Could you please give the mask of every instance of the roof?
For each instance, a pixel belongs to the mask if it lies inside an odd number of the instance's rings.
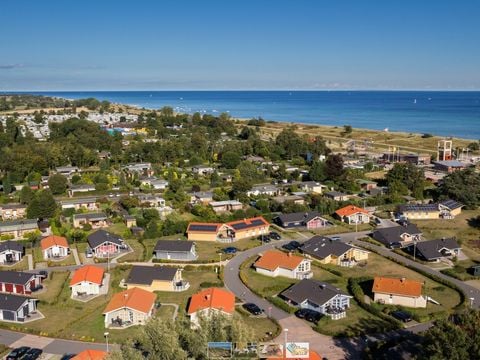
[[[431,204],[410,204],[400,205],[398,208],[399,211],[404,213],[407,212],[437,212],[439,211],[439,207],[437,203],[433,203]]]
[[[283,223],[300,222],[302,222],[306,223],[317,217],[321,218],[321,214],[318,212],[315,211],[311,212],[301,212],[286,214],[282,214],[276,217]]]
[[[154,251],[182,252],[190,252],[195,243],[191,241],[179,240],[159,240],[156,244]]]
[[[190,222],[186,231],[189,232],[197,232],[206,233],[204,232],[211,233],[216,233],[222,224],[220,223],[208,223],[192,222],[191,224]]]
[[[213,196],[213,192],[207,191],[209,192],[193,192],[191,195],[198,198],[212,198]]]
[[[454,200],[448,199],[443,201],[442,201],[438,204],[445,207],[449,209],[450,210],[452,210],[460,208],[464,206],[465,205]]]
[[[403,278],[374,277],[374,281],[372,291],[374,293],[378,292],[379,293],[394,294],[404,296],[413,297],[417,297],[421,296],[423,283],[419,281]]]
[[[349,216],[359,213],[369,214],[368,211],[362,208],[358,207],[354,205],[349,205],[337,210],[335,213],[340,216],[342,217],[345,216]]]
[[[212,308],[220,310],[224,312],[232,314],[235,308],[235,298],[234,294],[226,290],[219,288],[209,288],[192,295],[188,309],[188,315],[204,309]]]
[[[41,239],[40,243],[42,250],[46,250],[54,246],[59,246],[63,247],[68,248],[69,246],[67,239],[65,237],[53,235],[51,235]]]
[[[0,228],[3,231],[22,229],[27,230],[38,228],[38,224],[37,219],[20,219],[22,220],[18,220],[6,221],[0,222]]]
[[[336,191],[329,191],[331,192],[326,192],[325,194],[326,196],[335,197],[339,197],[348,196],[348,194]]]
[[[104,351],[100,350],[88,349],[82,351],[72,358],[72,360],[103,360],[107,357],[108,353]]]
[[[104,213],[86,213],[84,214],[75,214],[74,217],[76,219],[99,220],[107,219],[107,215]]]
[[[88,282],[100,285],[102,284],[103,277],[104,273],[104,269],[96,266],[90,265],[86,265],[76,270],[70,282],[70,287],[81,282]]]
[[[309,357],[307,358],[301,357],[303,358],[288,358],[288,360],[322,360],[322,357],[316,352],[310,349],[309,350]],[[287,358],[280,358],[277,357],[273,358],[267,358],[267,360],[271,360],[275,359],[277,360],[281,359],[284,360]]]
[[[59,201],[60,205],[75,204],[94,203],[98,200],[97,199],[96,197],[85,197],[83,198],[75,198],[64,200]]]
[[[226,225],[230,226],[235,230],[242,230],[252,228],[261,227],[269,225],[269,223],[261,216],[253,218],[252,218],[234,221],[226,223]]]
[[[24,285],[28,283],[32,278],[37,276],[36,274],[24,272],[16,271],[1,271],[0,269],[0,283],[9,283],[13,284]]]
[[[280,267],[285,269],[294,270],[304,259],[303,257],[297,256],[290,253],[285,253],[280,251],[274,250],[269,250],[264,253],[254,264],[254,267],[268,270],[273,271]]]
[[[104,243],[108,241],[109,242],[119,245],[123,245],[123,241],[121,237],[115,234],[108,232],[104,230],[98,230],[93,233],[89,235],[87,239],[89,244],[91,248],[95,248]]]
[[[327,237],[317,235],[306,241],[299,249],[304,253],[320,259],[323,259],[331,255],[339,257],[354,247],[344,243],[340,241],[334,241]]]
[[[103,313],[107,313],[123,308],[129,308],[144,313],[148,313],[154,305],[156,298],[155,294],[146,290],[139,288],[136,287],[123,291],[114,295],[113,296],[105,309]]]
[[[457,160],[446,160],[444,161],[435,161],[434,164],[438,164],[443,166],[452,167],[466,167],[467,165]]]
[[[8,203],[0,205],[0,208],[5,209],[26,209],[27,207],[27,205],[26,204],[14,203]]]
[[[374,239],[386,245],[390,245],[390,244],[402,242],[403,240],[401,237],[402,234],[417,235],[422,234],[422,231],[418,229],[416,225],[409,222],[406,226],[399,225],[401,226],[395,226],[384,228],[380,228],[374,231],[372,235]]]
[[[17,251],[23,253],[24,251],[24,246],[20,243],[16,241],[14,241],[6,240],[8,241],[4,241],[0,242],[0,253],[10,250],[11,251]]]
[[[416,251],[423,257],[427,260],[432,260],[445,256],[442,254],[442,250],[446,249],[450,250],[457,249],[461,248],[456,239],[452,238],[443,238],[445,239],[440,239],[417,242],[416,247]]]
[[[232,205],[232,206],[237,205],[241,205],[243,204],[239,201],[235,200],[227,200],[223,201],[213,201],[208,204],[213,207],[219,206]]]
[[[281,296],[297,304],[300,304],[307,300],[317,305],[322,306],[333,298],[338,295],[349,296],[341,290],[327,283],[316,280],[308,279],[303,279],[286,290],[281,293]]]
[[[161,266],[133,266],[126,281],[127,284],[134,284],[151,285],[153,281],[157,280],[164,281],[173,281],[178,270],[177,268]]]
[[[15,311],[19,310],[23,305],[23,304],[31,298],[27,297],[9,294],[0,294],[0,310],[4,310]]]

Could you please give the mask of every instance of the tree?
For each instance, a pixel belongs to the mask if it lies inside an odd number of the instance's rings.
[[[391,170],[387,173],[386,178],[388,187],[393,189],[389,189],[389,193],[394,196],[405,195],[405,188],[408,189],[415,198],[422,199],[425,184],[424,171],[413,164],[408,163],[404,164],[396,163]]]
[[[240,160],[240,156],[236,151],[230,150],[222,154],[221,161],[222,166],[228,169],[233,169],[237,167],[240,163],[241,159]]]
[[[349,135],[352,133],[352,129],[353,130],[351,125],[344,125],[344,129],[341,134],[342,136]]]
[[[32,219],[37,218],[43,218],[45,219],[53,217],[57,208],[57,204],[52,194],[49,190],[41,190],[37,192],[27,208],[27,217]]]
[[[23,186],[21,190],[20,189],[19,199],[20,203],[25,204],[29,204],[33,198],[34,197],[34,193],[32,189],[28,186]]]
[[[343,174],[344,173],[343,164],[343,159],[341,155],[339,154],[335,154],[333,155],[329,155],[326,160],[325,163],[325,173],[328,179],[335,181],[339,179]]]
[[[4,177],[2,181],[3,189],[4,194],[10,194],[13,190],[13,189],[10,172],[9,174],[8,172]]]
[[[51,192],[55,195],[59,195],[65,193],[66,189],[67,189],[68,181],[66,177],[60,174],[54,174],[49,177],[48,181],[48,185]]]
[[[311,167],[310,168],[309,174],[309,178],[314,181],[324,181],[326,178],[326,163],[322,161],[314,161]]]
[[[480,206],[480,174],[476,173],[474,169],[468,168],[468,169],[457,171],[444,177],[439,189],[440,196],[453,199],[462,203],[466,206],[467,209],[474,209]]]

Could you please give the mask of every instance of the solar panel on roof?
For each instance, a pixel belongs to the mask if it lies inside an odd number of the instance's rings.
[[[256,219],[251,222],[253,226],[254,225],[257,226],[263,225],[266,223],[261,219]]]
[[[217,230],[217,225],[205,224],[193,224],[189,226],[189,230],[194,231],[211,231],[213,232]]]
[[[249,227],[249,225],[243,222],[239,223],[230,225],[236,230],[239,230],[244,229]]]

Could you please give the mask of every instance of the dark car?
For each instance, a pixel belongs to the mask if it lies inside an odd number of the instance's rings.
[[[48,277],[48,271],[44,270],[39,271],[38,273],[41,277],[45,279],[46,278]]]
[[[300,243],[296,241],[291,241],[288,243],[283,245],[282,248],[289,251],[294,251],[300,247]]]
[[[75,354],[64,354],[61,358],[60,360],[70,360],[77,355]]]
[[[391,313],[392,316],[401,321],[406,323],[410,321],[412,321],[412,316],[409,312],[405,311],[398,310]]]
[[[260,240],[264,243],[269,243],[271,240],[269,236],[267,235],[262,235],[259,237],[259,241]]]
[[[276,232],[273,231],[269,233],[269,237],[272,239],[276,240],[280,240],[281,238],[281,236]]]
[[[6,360],[13,360],[20,359],[26,352],[30,350],[30,347],[27,347],[26,346],[22,347],[16,348],[9,353],[6,358]]]
[[[299,318],[307,320],[307,321],[315,323],[319,321],[321,317],[321,314],[318,312],[313,310],[307,309],[300,309],[295,312],[295,315]]]
[[[228,248],[224,248],[223,251],[226,254],[234,254],[239,250],[235,247],[226,247]]]
[[[43,285],[39,284],[38,285],[31,288],[31,291],[34,292],[38,291],[43,289]]]
[[[39,358],[43,352],[43,350],[36,348],[31,348],[31,349],[27,351],[23,357],[20,359],[25,360],[35,360]]]
[[[247,303],[243,305],[243,308],[247,310],[249,312],[254,315],[261,315],[262,313],[262,311],[256,304],[252,303]]]

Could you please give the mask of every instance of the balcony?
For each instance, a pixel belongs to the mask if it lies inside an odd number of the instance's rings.
[[[300,280],[305,279],[309,279],[313,277],[313,273],[312,271],[308,271],[306,272],[296,273],[296,279]]]
[[[190,285],[189,282],[183,281],[183,280],[179,282],[178,282],[173,285],[173,290],[177,292],[184,291],[188,289],[189,289]]]

